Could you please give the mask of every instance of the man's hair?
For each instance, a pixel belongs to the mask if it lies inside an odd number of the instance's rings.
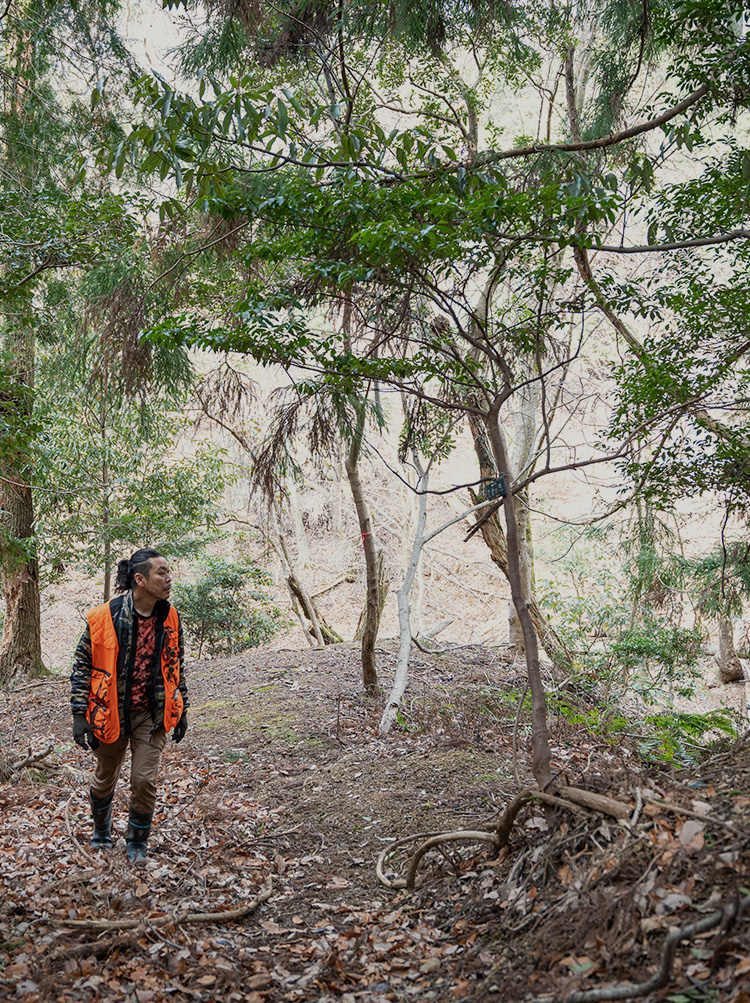
[[[134,552],[129,559],[124,559],[118,562],[115,584],[115,592],[122,593],[131,590],[134,586],[134,577],[137,573],[148,577],[151,561],[155,558],[164,556],[159,552],[150,548],[143,548]]]

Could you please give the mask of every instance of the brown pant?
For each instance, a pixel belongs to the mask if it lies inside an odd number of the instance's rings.
[[[156,781],[161,753],[168,737],[164,728],[159,726],[152,734],[153,721],[149,710],[131,714],[131,733],[113,743],[100,743],[94,753],[97,763],[91,786],[92,795],[98,799],[104,799],[113,792],[118,779],[129,744],[131,751],[131,808],[139,813],[152,814],[156,798]]]

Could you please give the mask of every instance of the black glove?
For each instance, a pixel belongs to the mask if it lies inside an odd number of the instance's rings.
[[[184,711],[180,719],[174,728],[172,735],[172,740],[178,743],[184,738],[188,726],[187,717],[187,711]]]
[[[74,714],[73,719],[73,736],[75,743],[85,750],[88,749],[95,750],[99,745],[99,740],[93,733],[91,726],[84,714]]]

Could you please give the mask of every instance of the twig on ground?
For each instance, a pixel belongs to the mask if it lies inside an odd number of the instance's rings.
[[[445,647],[425,648],[416,637],[412,636],[411,641],[414,646],[416,646],[418,650],[425,654],[438,654],[443,653],[448,649]]]
[[[85,850],[73,833],[69,815],[69,808],[75,794],[72,794],[66,803],[64,811],[64,817],[66,826],[71,839],[77,849],[88,862],[93,864],[95,862],[91,855]]]
[[[640,786],[636,786],[636,806],[629,821],[630,826],[633,827],[637,824],[639,818],[643,807],[643,798]]]
[[[116,920],[69,920],[59,919],[51,920],[54,926],[93,930],[135,930],[145,923],[154,929],[173,924],[177,925],[211,923],[223,923],[243,918],[254,911],[264,902],[270,899],[273,889],[270,875],[261,892],[250,902],[234,909],[202,913],[187,913],[181,916],[169,915]]]
[[[565,997],[563,1003],[599,1003],[599,1001],[610,1001],[628,999],[647,995],[665,987],[670,979],[677,947],[680,942],[717,927],[722,922],[729,923],[741,912],[750,906],[750,895],[699,920],[671,932],[664,941],[661,964],[657,972],[646,981],[636,984],[616,984],[570,994]]]
[[[642,792],[643,799],[649,803],[657,805],[675,813],[698,819],[707,823],[724,828],[735,835],[747,835],[748,831],[734,825],[733,823],[725,821],[709,813],[702,813],[665,800],[651,795],[647,792]]]
[[[43,686],[47,685],[51,682],[62,684],[67,684],[67,677],[62,678],[50,676],[43,679],[20,686],[15,687],[10,691],[13,693],[18,693]]]

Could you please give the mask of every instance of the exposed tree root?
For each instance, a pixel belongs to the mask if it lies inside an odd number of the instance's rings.
[[[429,850],[437,846],[452,842],[463,841],[482,842],[490,842],[496,851],[499,846],[496,833],[477,830],[459,830],[452,832],[444,833],[434,836],[423,843],[412,856],[404,882],[404,886],[409,890],[413,890],[420,861]]]
[[[465,841],[490,843],[496,856],[507,844],[516,818],[524,806],[534,799],[579,813],[583,808],[600,812],[619,819],[629,819],[633,810],[631,805],[606,796],[572,787],[559,787],[554,794],[531,787],[523,790],[509,803],[492,830],[461,830],[450,832],[417,834],[400,839],[389,846],[379,855],[376,867],[377,879],[388,888],[414,889],[419,864],[428,851],[446,843]],[[407,866],[405,877],[390,878],[385,875],[383,868],[385,863],[399,847],[413,843],[421,839],[423,840],[411,857]]]
[[[406,887],[406,883],[404,878],[390,878],[385,874],[383,869],[387,861],[395,852],[398,848],[412,843],[439,835],[439,832],[422,833],[413,834],[393,842],[380,853],[376,862],[376,874],[378,879],[385,887],[393,889]]]
[[[251,902],[234,909],[202,913],[189,913],[179,916],[170,915],[116,920],[72,920],[56,919],[51,921],[55,926],[97,931],[137,929],[142,926],[157,928],[172,925],[215,923],[223,923],[243,918],[257,909],[261,904],[269,899],[273,889],[270,875],[261,891]]]
[[[680,942],[712,929],[723,923],[725,927],[729,926],[742,912],[750,906],[750,896],[746,896],[738,901],[699,920],[671,932],[666,938],[663,946],[661,964],[656,973],[647,980],[638,984],[621,983],[573,993],[564,997],[563,1003],[598,1003],[602,1001],[622,1000],[645,996],[667,986],[670,980],[677,947]]]

